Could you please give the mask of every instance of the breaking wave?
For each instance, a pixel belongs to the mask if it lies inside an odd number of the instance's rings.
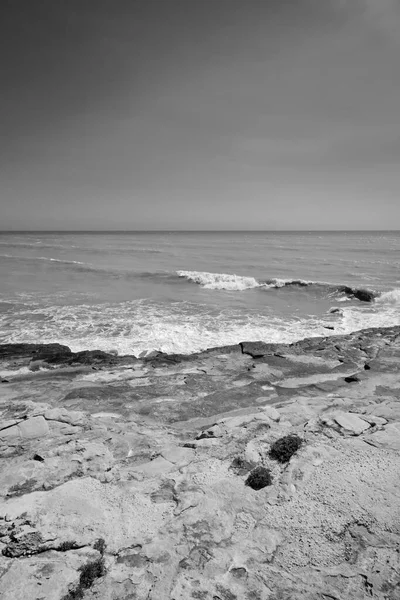
[[[215,273],[191,271],[177,271],[178,276],[200,285],[207,289],[237,291],[241,291],[258,288],[269,289],[276,289],[290,287],[305,287],[317,290],[328,295],[342,295],[346,297],[357,299],[361,301],[370,302],[379,297],[379,293],[372,290],[361,288],[355,288],[345,285],[333,284],[326,282],[318,282],[299,279],[283,279],[275,278],[263,280],[258,280],[253,277],[240,276],[235,274]]]
[[[382,293],[377,299],[377,303],[382,304],[399,304],[400,306],[400,289],[395,289],[390,291]]]
[[[177,271],[178,276],[198,284],[207,289],[226,290],[234,291],[235,290],[241,291],[254,288],[260,287],[263,285],[252,277],[246,277],[228,274],[224,274],[190,271]]]

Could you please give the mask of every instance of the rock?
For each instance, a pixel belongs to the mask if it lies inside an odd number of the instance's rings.
[[[34,460],[40,462],[44,462],[45,459],[40,455],[36,453],[35,453],[32,458],[32,460]]]
[[[247,354],[255,358],[260,358],[268,354],[272,354],[277,345],[272,344],[268,344],[261,342],[244,342],[240,344],[243,354]]]
[[[48,357],[56,355],[71,355],[71,350],[67,346],[59,344],[31,344],[17,343],[15,344],[6,344],[0,345],[0,359],[21,358],[29,358],[35,356],[44,356]]]
[[[26,374],[32,354],[0,359],[0,369],[25,373],[0,390],[0,550],[0,595],[3,600],[70,600],[74,598],[146,598],[150,600],[232,600],[348,598],[395,596],[398,577],[400,449],[400,326],[310,339],[290,344],[243,344],[191,355],[157,356],[139,361],[95,352],[80,354],[58,349],[61,362],[43,363],[41,369]],[[268,456],[269,447],[289,434],[303,442],[287,463]],[[270,471],[271,484],[254,491],[244,482],[259,467]],[[362,373],[359,385],[345,385],[344,377]],[[40,437],[22,437],[20,427],[27,427],[26,434]],[[239,388],[234,382],[247,382]]]
[[[4,439],[18,437],[25,439],[33,439],[45,436],[49,433],[49,428],[47,423],[43,416],[36,416],[20,422],[16,425],[0,430],[0,439]]]
[[[245,427],[251,423],[255,421],[261,421],[267,424],[270,424],[270,419],[264,410],[259,412],[254,413],[235,416],[222,419],[217,423],[229,431],[238,427]]]
[[[357,289],[353,291],[353,296],[359,300],[365,302],[371,302],[373,301],[375,297],[374,293],[368,290],[362,289]]]
[[[241,476],[246,474],[256,466],[256,463],[249,461],[246,460],[241,457],[235,457],[232,462],[229,468],[229,469],[233,471],[236,475]]]
[[[344,378],[344,379],[346,383],[360,382],[360,378],[356,375],[352,375],[350,376]]]
[[[372,414],[367,414],[363,413],[361,414],[357,414],[361,419],[365,421],[371,425],[371,427],[375,427],[375,426],[380,428],[386,424],[387,420],[386,419]]]
[[[7,429],[14,425],[17,425],[18,423],[19,422],[14,419],[9,420],[0,422],[0,431],[6,429]]]
[[[7,557],[12,558],[24,556],[30,556],[41,552],[44,546],[44,541],[40,532],[39,532],[33,530],[17,537],[13,532],[10,537],[10,542],[2,549],[2,554]]]
[[[278,410],[272,406],[265,406],[263,410],[263,411],[267,416],[267,417],[276,422],[279,422],[280,418],[280,414]]]
[[[373,445],[379,447],[387,448],[393,450],[400,451],[400,422],[390,424],[386,425],[383,430],[377,431],[364,439],[369,443]]]
[[[333,307],[329,309],[328,313],[333,314],[337,313],[338,314],[343,315],[343,310],[341,308],[337,307]]]
[[[88,419],[84,412],[80,411],[69,411],[64,408],[54,408],[47,410],[44,414],[44,418],[49,421],[57,421],[62,423],[66,423],[75,426],[82,426],[87,423]]]
[[[169,472],[175,468],[175,465],[161,456],[159,456],[152,461],[139,465],[132,467],[132,471],[138,471],[144,474],[145,477],[156,477],[164,474]]]
[[[343,293],[350,297],[353,297],[361,301],[366,302],[371,302],[374,300],[375,296],[374,292],[364,289],[360,289],[352,288],[348,286],[338,286],[338,292]]]
[[[344,429],[354,434],[355,435],[359,435],[371,427],[370,423],[362,419],[358,416],[354,414],[350,413],[338,413],[333,415],[333,419]]]
[[[26,558],[22,561],[13,560],[0,580],[2,600],[24,600],[31,599],[60,600],[67,597],[70,588],[78,583],[79,579],[78,567],[84,563],[84,559],[76,556],[72,557],[70,552],[68,557],[61,553],[54,552],[40,557]]]
[[[163,458],[172,463],[177,465],[182,466],[189,464],[194,458],[194,454],[193,449],[181,447],[174,446],[170,446],[162,449],[161,454]]]
[[[206,448],[220,445],[221,441],[220,439],[214,438],[201,438],[203,439],[196,440],[194,443],[194,447],[197,448]]]
[[[206,430],[204,430],[196,437],[196,441],[204,438],[216,438],[221,437],[223,436],[223,432],[221,428],[218,424],[216,424]]]
[[[256,463],[260,462],[261,458],[260,454],[256,446],[254,441],[250,440],[247,444],[245,449],[244,454],[245,461],[252,463]]]
[[[37,416],[23,421],[18,424],[19,431],[22,438],[29,439],[39,438],[45,436],[49,433],[49,428],[47,423],[43,416]]]

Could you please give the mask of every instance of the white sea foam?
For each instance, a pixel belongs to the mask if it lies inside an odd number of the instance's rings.
[[[364,329],[380,327],[400,326],[400,311],[396,308],[388,308],[385,310],[375,310],[366,308],[347,307],[343,309],[343,316],[340,323],[334,328],[338,334],[344,334]]]
[[[376,302],[379,304],[399,304],[400,306],[400,289],[396,289],[383,293],[377,298]]]
[[[332,315],[303,318],[280,318],[270,313],[258,314],[254,311],[247,314],[239,310],[216,310],[203,305],[180,302],[165,305],[142,300],[115,304],[38,307],[29,311],[37,319],[29,319],[23,310],[11,317],[7,314],[0,315],[0,343],[21,342],[61,343],[69,346],[74,351],[89,349],[98,349],[106,351],[116,351],[120,354],[133,354],[137,356],[155,350],[171,353],[190,353],[218,346],[236,344],[242,341],[261,341],[277,343],[290,343],[307,337],[326,336],[347,333],[364,328],[400,325],[400,312],[394,303],[343,307],[343,316],[332,321]],[[324,326],[334,324],[334,331],[327,330]]]
[[[266,290],[281,288],[292,286],[306,287],[313,286],[320,288],[325,287],[331,290],[331,294],[336,293],[340,285],[321,281],[312,281],[301,279],[289,279],[273,278],[265,280],[257,280],[256,278],[247,276],[241,276],[234,274],[216,273],[192,271],[177,271],[178,276],[200,285],[206,289],[237,291],[242,291],[250,289],[259,288]]]
[[[207,289],[222,290],[239,291],[261,287],[265,285],[259,282],[253,277],[246,277],[233,274],[203,272],[191,271],[177,271],[178,275],[198,284]]]
[[[33,261],[38,260],[53,262],[68,264],[72,264],[85,265],[86,263],[78,261],[59,259],[49,257],[37,256],[18,256],[7,254],[0,254],[0,258],[5,258],[19,260],[29,260]]]

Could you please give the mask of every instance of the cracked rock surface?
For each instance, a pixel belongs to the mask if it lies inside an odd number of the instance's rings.
[[[76,598],[104,600],[334,600],[357,599],[400,600],[400,327],[361,331],[343,337],[315,338],[288,345],[247,342],[191,355],[166,355],[158,352],[147,358],[120,357],[97,351],[74,353],[62,345],[0,345],[0,597],[5,600],[72,600]],[[302,442],[285,463],[269,454],[275,441],[296,435]],[[267,478],[253,487],[245,484],[251,473]]]

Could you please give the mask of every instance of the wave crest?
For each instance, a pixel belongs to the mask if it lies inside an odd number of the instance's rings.
[[[381,304],[400,304],[400,289],[397,288],[387,292],[382,293],[378,299],[377,297],[377,302]]]
[[[252,277],[246,277],[230,274],[204,272],[190,271],[177,271],[178,276],[198,284],[207,289],[237,291],[261,287],[266,284],[262,284]]]
[[[328,295],[339,294],[351,299],[357,299],[363,302],[371,302],[379,296],[376,292],[362,288],[354,288],[345,285],[333,284],[327,282],[309,281],[301,279],[282,279],[276,278],[264,280],[258,280],[253,277],[241,276],[234,274],[216,273],[192,271],[177,271],[178,276],[185,278],[189,281],[196,283],[207,289],[237,291],[243,291],[249,289],[261,288],[266,289],[277,289],[289,287],[303,287],[312,288]]]

